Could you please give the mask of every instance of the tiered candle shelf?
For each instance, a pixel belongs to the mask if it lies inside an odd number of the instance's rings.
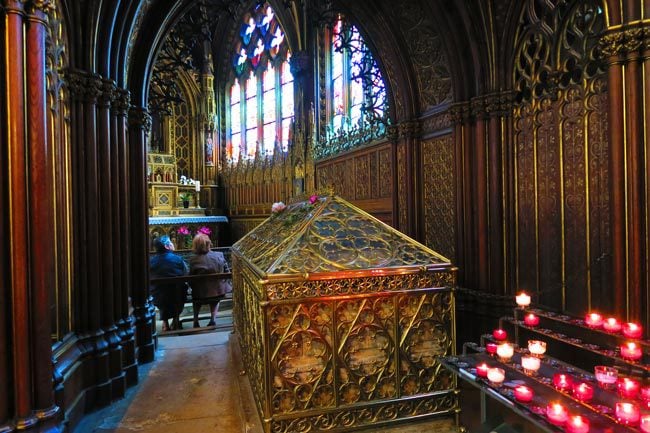
[[[519,295],[513,317],[502,317],[496,330],[482,336],[479,343],[464,343],[462,356],[446,358],[442,363],[445,367],[457,373],[463,384],[471,384],[479,393],[471,393],[466,386],[460,395],[480,395],[481,421],[478,425],[475,414],[461,414],[461,423],[466,423],[471,431],[499,431],[504,425],[506,430],[529,433],[564,431],[576,433],[621,432],[650,433],[650,341],[643,339],[643,330],[639,325],[621,323],[613,318],[603,318],[595,312],[582,319],[530,308],[530,299]],[[489,415],[490,411],[500,413],[497,417]]]

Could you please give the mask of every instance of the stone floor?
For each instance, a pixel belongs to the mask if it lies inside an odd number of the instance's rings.
[[[160,337],[155,362],[140,368],[140,384],[128,390],[126,397],[109,407],[88,415],[81,421],[74,433],[201,433],[205,432],[226,433],[262,433],[261,423],[252,403],[253,397],[245,375],[241,377],[236,344],[229,342],[233,335],[227,331],[211,331],[185,335]],[[371,428],[362,432],[393,433],[445,433],[455,431],[449,420],[430,420],[402,424],[388,428]]]

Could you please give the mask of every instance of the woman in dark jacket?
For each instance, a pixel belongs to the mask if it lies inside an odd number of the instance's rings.
[[[207,303],[210,305],[211,317],[207,326],[214,326],[219,302],[231,288],[229,281],[212,277],[194,279],[191,284],[192,288],[192,295],[194,318],[194,327],[199,327],[199,323],[198,316],[201,305]],[[227,263],[222,252],[211,251],[212,244],[210,238],[204,234],[197,234],[193,240],[193,250],[194,254],[189,261],[191,275],[219,273],[229,272]]]

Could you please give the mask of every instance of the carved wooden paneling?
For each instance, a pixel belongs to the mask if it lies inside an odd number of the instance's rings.
[[[429,20],[419,0],[409,0],[395,3],[397,16],[407,42],[408,51],[416,72],[419,90],[420,108],[423,112],[437,105],[452,101],[451,84],[451,78],[447,58],[442,39],[436,30],[436,26]]]
[[[537,269],[536,256],[537,246],[536,231],[537,233],[535,199],[536,195],[535,176],[535,160],[533,126],[533,118],[530,105],[522,106],[516,125],[515,145],[516,157],[516,182],[517,188],[516,193],[517,211],[517,264],[516,269],[518,277],[517,282],[518,287],[527,290],[537,290]]]
[[[561,188],[560,173],[561,169],[560,154],[560,139],[558,135],[558,118],[557,108],[548,100],[544,100],[537,115],[536,163],[537,195],[538,231],[537,235],[540,240],[538,244],[538,281],[544,293],[540,300],[545,305],[560,307],[559,303],[562,284],[561,265],[562,255],[557,253],[562,251]]]
[[[598,38],[604,27],[601,3],[597,0],[568,2],[556,5],[549,3],[524,10],[521,19],[520,39],[516,46],[516,60],[514,64],[514,87],[520,104],[514,108],[515,180],[516,189],[515,206],[516,225],[515,242],[517,250],[516,272],[518,288],[536,291],[541,304],[577,315],[582,314],[602,297],[592,289],[602,293],[608,276],[610,239],[609,218],[609,195],[611,191],[608,179],[607,106],[604,71],[597,45]],[[548,33],[548,28],[553,29],[552,37]]]
[[[425,244],[436,251],[442,254],[454,262],[455,258],[456,231],[455,227],[456,221],[456,201],[455,192],[456,178],[454,158],[454,142],[452,133],[422,142],[422,165],[424,196],[421,201],[423,205],[424,213]]]
[[[387,198],[392,196],[392,165],[390,144],[385,143],[378,146],[349,153],[338,158],[316,163],[316,170],[317,188],[333,187],[335,193],[348,200],[354,201]]]
[[[611,236],[610,217],[610,176],[609,163],[610,159],[609,144],[609,123],[608,118],[605,114],[608,110],[606,82],[604,78],[598,78],[590,84],[591,93],[586,96],[587,114],[588,169],[589,225],[589,238],[590,258],[588,263],[590,272],[590,289],[589,298],[593,308],[602,310],[606,307],[605,303],[611,290],[610,277],[610,262],[608,254]]]
[[[407,198],[406,189],[408,189],[406,175],[406,148],[404,144],[400,144],[397,148],[397,180],[398,184],[397,188],[398,194],[398,228],[401,230],[405,230],[408,224],[407,207]]]
[[[564,95],[564,99],[560,104],[560,111],[564,121],[561,126],[562,140],[563,169],[565,250],[566,275],[572,278],[566,282],[572,288],[566,292],[566,299],[567,309],[579,312],[587,286],[587,272],[574,272],[585,267],[588,262],[587,237],[586,229],[588,222],[586,210],[587,198],[587,192],[586,188],[587,174],[585,162],[585,144],[584,127],[585,123],[584,94],[582,87],[576,86],[568,90]]]

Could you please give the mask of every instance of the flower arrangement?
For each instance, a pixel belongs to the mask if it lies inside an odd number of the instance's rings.
[[[179,195],[181,201],[190,201],[191,197],[191,193],[187,192],[184,192]]]
[[[210,228],[206,226],[202,226],[197,230],[197,234],[204,234],[208,236],[211,234],[211,230]]]
[[[191,233],[188,227],[184,225],[178,228],[177,233],[181,235],[191,235]]]
[[[315,204],[319,201],[319,196],[315,194],[313,195],[311,195],[309,199],[310,204],[314,205]]]
[[[277,214],[285,210],[286,209],[286,205],[282,202],[276,202],[275,204],[274,202],[271,208],[271,212],[274,214]]]

